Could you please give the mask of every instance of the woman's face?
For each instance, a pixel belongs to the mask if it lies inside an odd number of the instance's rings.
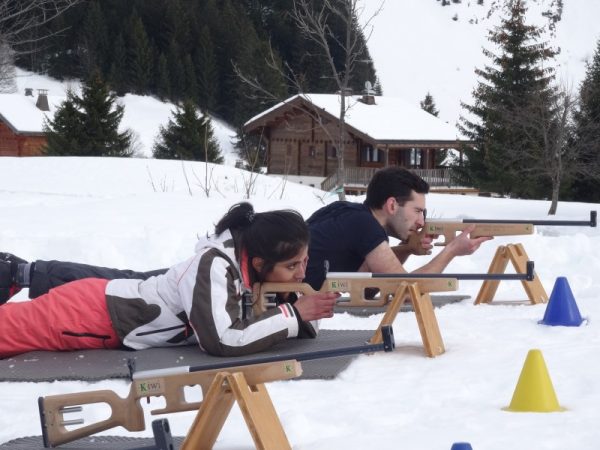
[[[289,260],[279,262],[275,264],[272,271],[265,276],[265,281],[272,282],[300,282],[304,279],[308,258],[308,246],[304,246],[299,252],[299,253]]]

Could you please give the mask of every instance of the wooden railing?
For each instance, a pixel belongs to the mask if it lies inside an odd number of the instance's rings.
[[[446,188],[456,187],[452,180],[452,169],[448,168],[441,168],[437,169],[407,169],[421,177],[432,187],[448,187]],[[345,179],[345,187],[366,187],[371,179],[377,168],[363,167],[348,167],[344,169]],[[330,191],[340,186],[338,170],[321,183],[321,189],[325,191]]]

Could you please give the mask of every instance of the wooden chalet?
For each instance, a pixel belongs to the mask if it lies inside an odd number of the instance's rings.
[[[36,100],[32,95],[32,91],[28,90],[27,95],[17,94],[0,94],[0,156],[37,156],[42,154],[42,149],[47,141],[43,129],[44,121],[46,114],[50,114],[47,91],[41,90]]]
[[[449,170],[436,166],[436,152],[450,148],[459,148],[461,142],[454,127],[419,108],[409,104],[401,99],[381,96],[365,95],[361,96],[344,96],[348,107],[345,119],[344,148],[346,192],[363,191],[375,170],[387,166],[399,166],[414,170],[433,186],[451,186]],[[244,123],[244,131],[249,134],[260,135],[266,144],[268,157],[267,168],[268,173],[290,176],[323,177],[321,188],[328,190],[336,187],[338,163],[339,121],[341,96],[337,94],[298,94],[276,105]]]

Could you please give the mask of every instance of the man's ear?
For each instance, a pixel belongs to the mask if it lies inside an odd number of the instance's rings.
[[[263,258],[257,257],[252,257],[251,262],[252,266],[255,271],[260,274],[264,266],[265,262]]]
[[[388,197],[385,203],[384,202],[384,207],[385,211],[389,214],[394,214],[398,205],[397,200],[393,197]]]

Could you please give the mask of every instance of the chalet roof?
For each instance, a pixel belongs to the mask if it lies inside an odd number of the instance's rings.
[[[451,125],[400,98],[380,96],[375,96],[375,105],[369,105],[360,101],[363,96],[346,96],[346,100],[349,106],[346,116],[346,124],[368,140],[383,144],[414,142],[456,142],[460,137],[458,131]],[[258,127],[266,126],[279,115],[282,111],[302,104],[317,108],[325,115],[337,120],[339,116],[340,100],[340,94],[298,94],[274,106],[246,122],[243,128],[249,131]]]
[[[52,118],[56,108],[64,99],[60,97],[49,97],[48,102],[50,107],[50,111],[42,111],[36,107],[37,97],[26,96],[22,94],[0,94],[0,118],[15,134],[30,135],[34,135],[43,134],[44,118]]]

